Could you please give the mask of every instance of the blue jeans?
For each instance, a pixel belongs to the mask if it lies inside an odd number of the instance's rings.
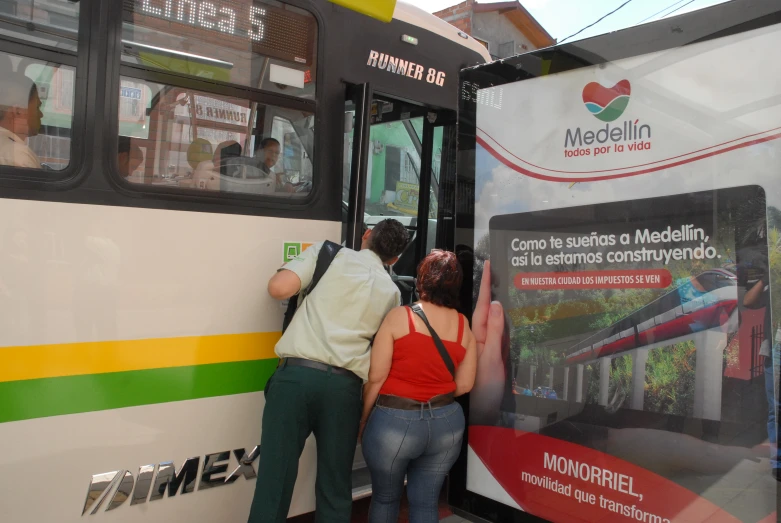
[[[769,440],[771,449],[771,467],[775,469],[781,468],[781,454],[778,447],[778,421],[779,403],[776,390],[776,382],[778,379],[779,353],[781,353],[781,346],[778,342],[774,344],[772,357],[765,359],[764,373],[765,377],[766,394],[768,406],[768,419],[767,423]]]
[[[438,499],[444,480],[459,455],[465,427],[465,420],[462,408],[457,402],[444,407],[411,411],[376,406],[370,416],[362,440],[363,451],[372,479],[372,497],[368,523],[395,523],[398,519],[405,475],[407,476],[407,495],[410,510],[409,523],[438,523]]]

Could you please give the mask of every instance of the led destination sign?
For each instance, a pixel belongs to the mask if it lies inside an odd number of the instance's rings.
[[[312,16],[272,6],[254,0],[228,0],[216,1],[194,0],[125,0],[125,18],[137,24],[139,15],[148,16],[174,24],[182,24],[181,32],[186,32],[192,37],[192,28],[204,30],[220,39],[219,43],[224,45],[226,36],[241,40],[243,46],[249,41],[255,53],[311,66],[316,28],[315,21]],[[208,36],[201,34],[199,38],[206,40]],[[175,27],[170,27],[166,30],[176,32]]]

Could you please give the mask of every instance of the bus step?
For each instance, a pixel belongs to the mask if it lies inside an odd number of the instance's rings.
[[[370,471],[365,467],[359,469],[353,470],[352,477],[352,496],[354,501],[362,499],[371,496],[372,492]]]
[[[352,499],[355,501],[369,497],[372,495],[372,489],[370,473],[367,467],[364,468],[353,470],[352,477]],[[407,482],[407,478],[405,476],[404,485],[406,486]]]

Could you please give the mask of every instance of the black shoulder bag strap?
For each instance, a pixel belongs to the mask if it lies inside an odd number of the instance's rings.
[[[339,251],[341,250],[342,246],[333,242],[325,240],[318,254],[316,265],[311,283],[302,296],[302,301],[312,292],[319,281],[327,270]],[[284,315],[282,330],[284,332],[291,322],[299,304],[298,295],[290,298],[287,308]]]
[[[455,366],[448,352],[442,341],[436,332],[431,326],[427,319],[427,318],[419,303],[411,306],[411,310],[422,319],[429,331],[436,347],[437,347],[438,351],[450,373],[455,380]]]

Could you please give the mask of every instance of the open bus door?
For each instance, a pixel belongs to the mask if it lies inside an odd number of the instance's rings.
[[[452,248],[452,236],[445,232],[448,228],[438,226],[442,165],[449,166],[455,162],[448,157],[455,152],[454,143],[455,112],[432,109],[383,95],[373,93],[368,85],[351,87],[346,103],[345,114],[343,198],[343,239],[348,247],[359,248],[364,225],[370,228],[384,218],[394,218],[404,224],[410,232],[410,242],[397,263],[391,268],[393,277],[401,289],[404,303],[413,300],[413,282],[418,262],[435,247]],[[446,211],[441,214],[446,220],[449,215]]]
[[[438,217],[448,215],[439,208],[442,166],[454,166],[455,160],[455,130],[456,116],[454,111],[440,110],[374,93],[369,84],[349,86],[345,106],[345,127],[343,151],[343,242],[348,247],[359,249],[364,227],[371,228],[384,219],[393,218],[405,225],[410,233],[410,242],[398,261],[389,271],[401,290],[403,303],[408,304],[416,300],[415,275],[419,261],[435,247],[452,248],[443,232],[438,231]],[[370,476],[359,444],[353,468],[353,498],[358,499],[371,495]]]

